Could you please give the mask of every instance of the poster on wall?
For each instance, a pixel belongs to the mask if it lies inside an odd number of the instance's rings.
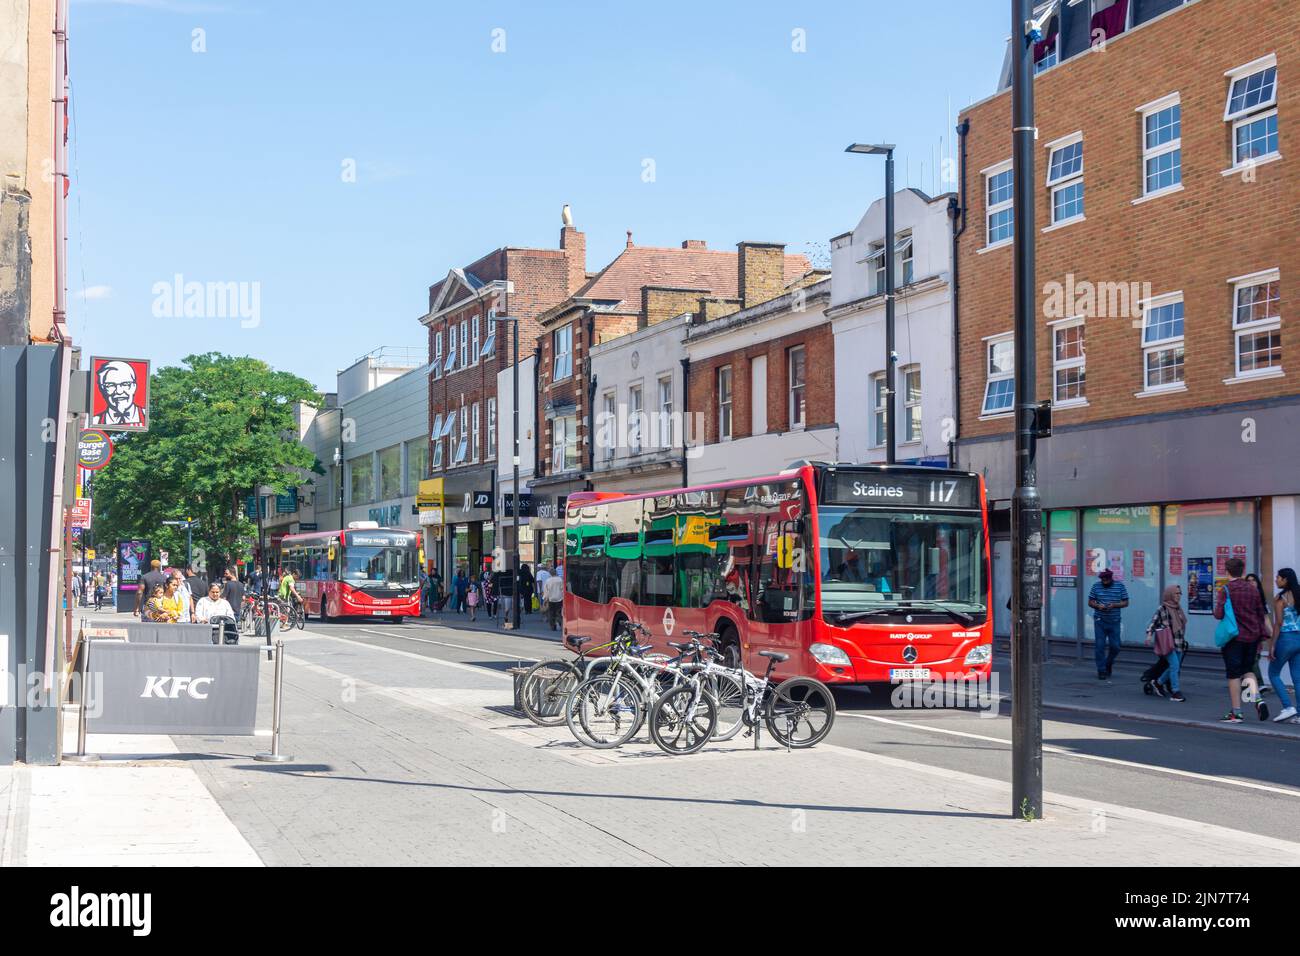
[[[1134,550],[1132,553],[1132,576],[1136,579],[1145,577],[1145,552],[1142,550]]]
[[[1222,576],[1227,574],[1226,563],[1231,555],[1231,546],[1216,546],[1215,567],[1215,571],[1217,575]]]
[[[1168,570],[1171,575],[1181,575],[1183,572],[1183,551],[1182,547],[1169,547],[1169,563]]]
[[[1214,559],[1207,557],[1192,557],[1187,559],[1187,590],[1188,612],[1196,614],[1209,614],[1213,612],[1214,592]]]
[[[1116,581],[1123,581],[1125,578],[1125,552],[1121,550],[1117,551],[1111,551],[1108,553],[1109,563],[1109,567]]]

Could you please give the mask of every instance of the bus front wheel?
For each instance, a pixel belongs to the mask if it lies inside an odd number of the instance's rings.
[[[724,655],[725,666],[738,670],[742,665],[742,655],[739,640],[733,627],[723,626],[718,629],[719,638],[718,644]]]

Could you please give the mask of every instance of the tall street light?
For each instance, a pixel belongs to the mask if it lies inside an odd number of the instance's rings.
[[[895,284],[894,261],[895,250],[894,217],[895,209],[893,144],[852,144],[846,148],[846,152],[869,155],[883,155],[885,159],[885,239],[884,243],[886,312],[885,331],[886,337],[885,378],[886,462],[891,465],[896,463],[895,418],[895,367],[897,360],[895,345]]]
[[[512,542],[510,563],[512,602],[513,613],[511,619],[512,627],[518,629],[521,625],[521,600],[519,584],[519,549],[521,498],[519,485],[520,453],[520,434],[519,331],[519,319],[506,315],[497,315],[495,310],[489,310],[489,321],[512,323],[512,359],[513,376],[512,397],[513,401],[512,454],[513,479],[511,492]]]
[[[1050,434],[1050,405],[1038,406],[1036,399],[1035,315],[1036,311],[1034,153],[1037,132],[1034,122],[1033,77],[1033,45],[1042,39],[1043,20],[1033,20],[1034,0],[1011,0],[1013,56],[1012,111],[1013,162],[1015,434],[1016,484],[1012,502],[1012,606],[1013,636],[1011,649],[1013,758],[1012,775],[1012,816],[1032,821],[1042,817],[1042,656],[1043,518],[1036,477],[1036,441]]]

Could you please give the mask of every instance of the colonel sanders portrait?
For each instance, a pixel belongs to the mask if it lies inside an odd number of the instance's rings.
[[[96,370],[96,386],[106,406],[104,410],[92,416],[91,425],[96,426],[112,426],[137,428],[143,430],[147,425],[145,408],[136,402],[139,385],[135,368],[129,363],[121,361],[107,361]]]

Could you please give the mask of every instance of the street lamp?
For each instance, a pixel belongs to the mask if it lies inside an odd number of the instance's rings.
[[[519,528],[521,505],[521,497],[519,485],[520,451],[520,427],[519,412],[520,408],[519,379],[519,323],[517,318],[506,315],[498,315],[494,309],[488,311],[488,322],[508,322],[512,324],[513,410],[512,447],[512,462],[513,474],[511,506],[513,525],[511,556],[512,626],[517,629],[521,623],[519,576]]]
[[[884,244],[886,312],[885,326],[886,342],[885,384],[886,462],[891,465],[896,464],[895,417],[895,366],[897,359],[895,348],[895,285],[894,262],[895,245],[894,226],[894,144],[852,144],[846,148],[846,152],[867,155],[883,155],[885,159],[885,240]]]
[[[338,499],[340,526],[340,532],[344,526],[344,480],[342,448],[341,444],[334,449],[333,462],[337,470],[338,484]],[[340,407],[340,444],[342,441],[342,411]]]

